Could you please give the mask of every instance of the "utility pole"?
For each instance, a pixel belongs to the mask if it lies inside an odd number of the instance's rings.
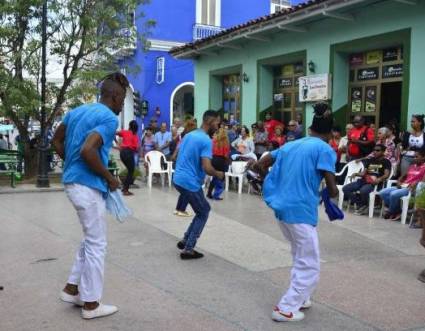
[[[42,42],[41,85],[41,138],[39,142],[39,162],[38,166],[37,187],[50,187],[48,175],[47,158],[48,145],[46,131],[46,66],[46,62],[47,28],[47,0],[44,0],[42,10]]]

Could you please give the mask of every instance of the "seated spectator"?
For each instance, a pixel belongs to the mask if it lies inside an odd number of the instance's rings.
[[[407,174],[402,176],[397,182],[397,187],[391,187],[382,189],[379,194],[388,210],[384,216],[385,219],[395,220],[393,221],[399,220],[401,215],[400,198],[407,195],[415,189],[417,184],[424,179],[425,175],[425,150],[420,150],[415,152],[415,160],[413,164],[408,168]]]
[[[396,149],[394,141],[391,138],[390,133],[391,133],[389,129],[385,127],[381,127],[378,131],[376,144],[381,144],[385,146],[386,146],[385,157],[386,158],[390,161],[394,169],[397,166]],[[357,159],[356,161],[360,161],[366,158],[372,158],[375,156],[375,152],[373,150],[371,153],[364,158]]]
[[[295,120],[291,120],[290,122],[289,120],[286,136],[286,141],[288,142],[293,141],[302,137],[299,132],[298,128],[298,124]]]
[[[424,147],[425,147],[425,136],[424,129],[425,125],[424,120],[424,115],[413,115],[411,121],[411,131],[403,134],[402,138],[401,167],[401,175],[404,175],[407,171],[408,167],[412,164],[415,155],[415,151]]]
[[[347,134],[345,136],[341,138],[339,143],[338,150],[340,154],[340,157],[339,166],[341,168],[336,170],[339,171],[347,164],[347,157],[348,139]],[[342,185],[344,182],[346,176],[346,172],[340,176],[337,177],[337,184]],[[345,129],[346,133],[348,133],[353,127],[354,126],[350,123],[346,125]]]
[[[171,156],[169,147],[172,139],[171,136],[171,132],[167,131],[167,124],[164,122],[162,122],[160,127],[160,131],[156,132],[154,136],[155,143],[156,149],[157,150],[164,154],[165,158],[169,160]]]
[[[241,129],[241,133],[239,138],[232,142],[231,145],[236,150],[236,154],[234,154],[230,157],[234,160],[247,160],[252,159],[257,160],[257,158],[254,152],[255,148],[253,140],[249,137],[249,131],[247,127],[243,126]]]
[[[370,159],[366,159],[363,161],[365,168],[363,172],[354,174],[352,177],[361,177],[358,180],[343,186],[344,197],[346,197],[349,202],[356,204],[355,214],[360,215],[366,212],[368,205],[369,195],[377,185],[381,187],[390,174],[391,170],[391,164],[389,160],[384,157],[385,149],[385,145],[376,145],[374,149],[375,153],[375,157]]]
[[[355,116],[353,120],[353,124],[354,128],[350,130],[347,134],[348,142],[348,153],[349,161],[354,160],[365,157],[371,153],[375,144],[375,135],[373,130],[366,125],[364,120],[362,116]]]
[[[284,128],[284,124],[279,121],[272,118],[272,114],[271,112],[267,112],[265,116],[264,126],[266,131],[267,131],[269,140],[272,141],[273,137],[274,137],[274,133],[276,126],[280,126],[283,128]]]
[[[263,122],[259,121],[257,123],[257,130],[254,136],[255,152],[256,155],[258,159],[259,159],[264,152],[267,151],[268,137],[268,135],[264,127]]]
[[[279,146],[279,147],[283,145],[285,142],[285,136],[283,134],[283,128],[281,126],[277,126],[275,129],[275,133],[273,139],[270,141],[274,142],[273,141],[277,143]]]
[[[251,134],[250,136],[253,140],[258,129],[257,122],[256,122],[252,124],[251,127]]]
[[[144,136],[141,143],[141,156],[144,161],[144,159],[145,155],[149,152],[155,150],[155,144],[153,132],[151,127],[147,127],[149,128],[146,128]],[[148,169],[148,165],[145,161],[144,163],[145,169],[146,170],[145,175],[145,180],[147,177]]]

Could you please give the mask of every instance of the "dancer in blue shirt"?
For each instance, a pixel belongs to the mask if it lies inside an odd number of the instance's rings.
[[[272,313],[273,320],[281,322],[286,321],[298,321],[304,319],[304,313],[299,310],[311,306],[310,298],[319,280],[320,265],[319,246],[316,227],[318,219],[319,189],[321,181],[324,178],[331,197],[335,197],[338,193],[334,178],[336,155],[327,142],[330,138],[333,121],[331,112],[326,104],[321,103],[314,106],[315,111],[310,136],[290,143],[272,152],[250,167],[255,171],[264,174],[269,167],[273,165],[270,173],[266,176],[263,187],[264,200],[274,212],[283,235],[290,241],[293,260],[290,286]]]
[[[197,241],[208,219],[210,209],[210,205],[205,198],[202,187],[204,180],[206,174],[216,177],[223,181],[225,172],[217,171],[211,166],[212,152],[212,141],[210,137],[218,128],[219,120],[219,116],[216,111],[208,110],[203,114],[203,122],[201,128],[190,132],[184,138],[180,146],[173,180],[176,188],[181,195],[182,201],[188,201],[195,213],[195,215],[183,238],[177,245],[179,249],[183,250],[180,255],[183,260],[202,258],[203,254],[194,250]]]

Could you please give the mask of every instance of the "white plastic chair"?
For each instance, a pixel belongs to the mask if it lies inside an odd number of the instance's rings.
[[[242,193],[243,182],[245,175],[245,169],[248,162],[242,161],[233,161],[229,168],[229,171],[225,173],[225,191],[229,191],[229,177],[237,178],[238,180],[238,194]]]
[[[147,162],[148,166],[148,187],[151,188],[152,186],[152,178],[153,174],[160,174],[161,178],[162,186],[164,186],[164,179],[163,175],[167,175],[168,177],[169,186],[171,187],[171,180],[169,167],[170,167],[169,163],[167,162],[164,154],[158,151],[149,151],[145,156],[145,162]],[[166,169],[162,169],[161,163],[162,165],[164,162],[167,166]]]
[[[375,185],[374,189],[369,195],[369,210],[368,214],[369,218],[372,218],[374,214],[374,210],[375,200],[376,196],[378,193],[377,189],[378,185]],[[384,186],[388,187],[388,182],[390,182],[394,174],[394,167],[392,167],[391,170],[389,177],[388,178],[386,186],[385,184]]]
[[[411,192],[409,192],[408,195],[404,196],[400,198],[401,202],[401,211],[402,209],[401,218],[401,224],[406,224],[407,216],[409,209],[410,198],[412,197]],[[391,187],[397,183],[397,180],[388,180],[386,186],[387,188]],[[385,207],[383,202],[380,214],[381,218],[382,217]],[[413,213],[412,216],[409,223],[411,223],[411,222],[413,218]]]
[[[338,199],[338,206],[341,210],[343,205],[344,197],[343,186],[344,186],[352,182],[358,178],[356,178],[352,179],[351,176],[356,173],[360,173],[364,170],[364,166],[362,162],[351,161],[345,165],[340,172],[335,174],[335,176],[342,176],[347,169],[347,172],[343,185],[337,185],[337,188],[339,192]]]

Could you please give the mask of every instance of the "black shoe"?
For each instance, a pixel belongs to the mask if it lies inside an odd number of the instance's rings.
[[[197,259],[202,258],[204,256],[203,254],[198,252],[194,250],[193,250],[189,252],[185,251],[181,253],[180,252],[180,256],[182,260]]]
[[[213,199],[213,196],[211,194],[207,194],[207,198],[212,199]]]
[[[182,240],[177,243],[177,248],[181,250],[183,250],[185,247],[185,243],[186,245],[185,241]]]

